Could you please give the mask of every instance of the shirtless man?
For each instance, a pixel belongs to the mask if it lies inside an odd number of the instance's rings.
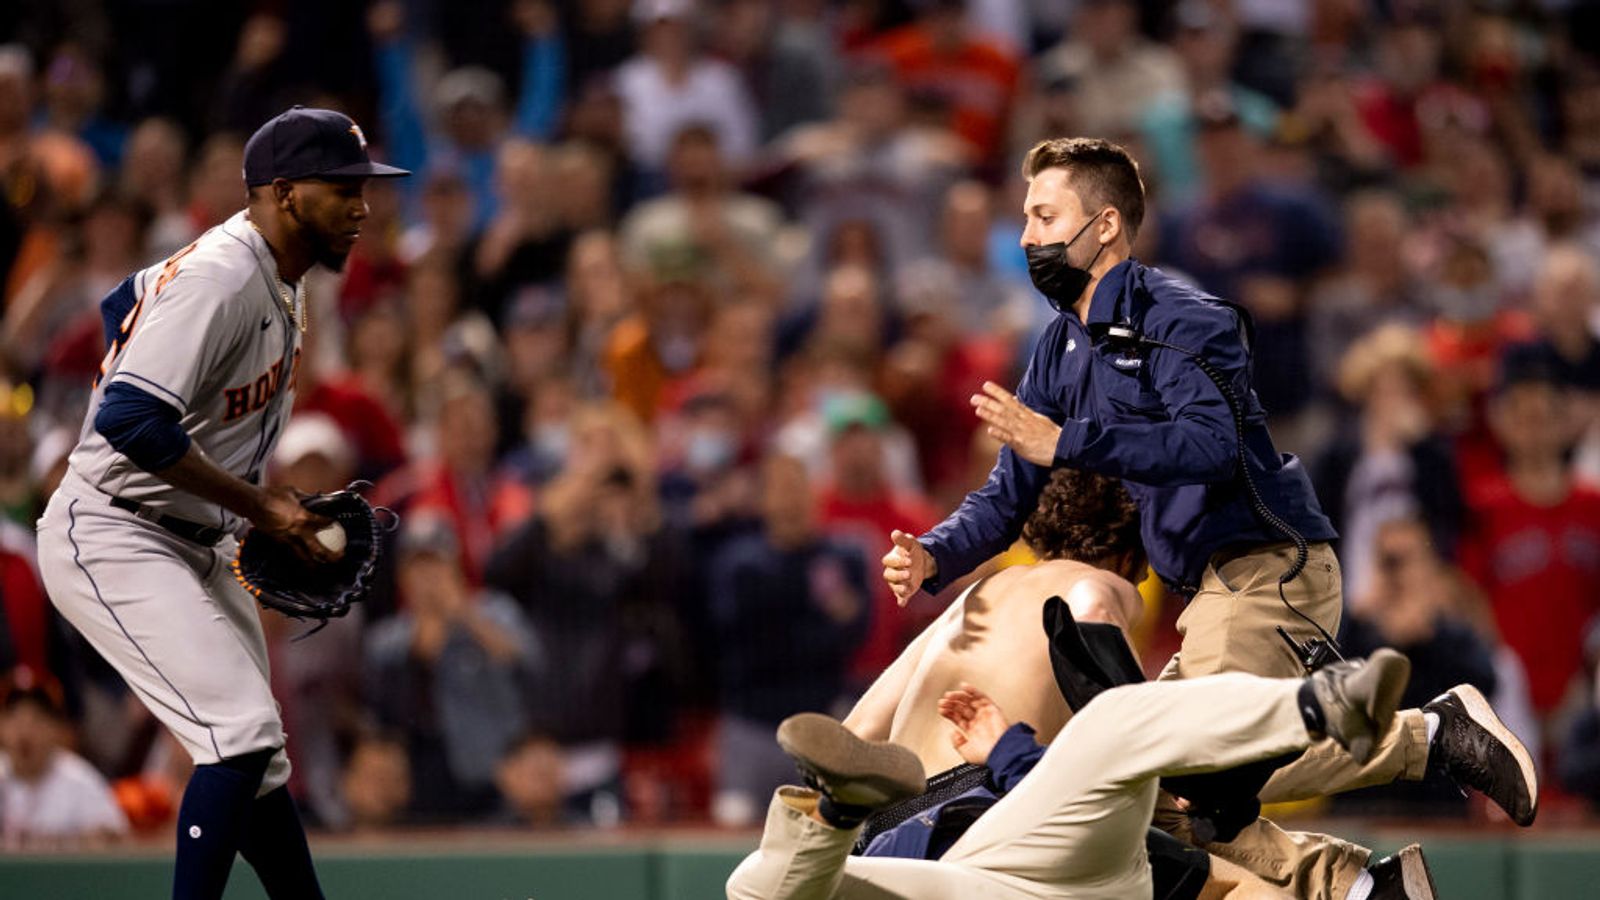
[[[884,671],[845,719],[845,726],[863,739],[892,742],[915,752],[929,776],[960,765],[964,760],[950,739],[953,729],[936,712],[941,697],[967,683],[978,685],[1010,718],[1032,725],[1041,744],[1051,742],[1072,714],[1056,682],[1042,625],[1043,604],[1054,595],[1064,598],[1077,622],[1109,622],[1127,631],[1144,612],[1135,584],[1145,571],[1137,508],[1118,480],[1074,469],[1056,469],[1024,527],[1022,539],[1040,560],[1037,564],[1007,568],[972,585]]]

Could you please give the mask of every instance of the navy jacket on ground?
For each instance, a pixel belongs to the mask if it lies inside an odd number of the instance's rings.
[[[1100,339],[1110,324],[1127,320],[1143,335],[1200,353],[1228,379],[1245,404],[1247,460],[1267,506],[1312,542],[1333,539],[1337,534],[1320,508],[1304,468],[1296,457],[1276,452],[1250,382],[1250,355],[1237,309],[1138,261],[1127,260],[1110,270],[1095,289],[1085,325],[1071,312],[1057,316],[1039,339],[1016,394],[1024,404],[1063,426],[1054,463],[1122,478],[1141,511],[1143,541],[1153,570],[1174,590],[1187,596],[1197,589],[1210,556],[1227,547],[1286,540],[1257,519],[1235,474],[1238,444],[1230,410],[1219,389],[1188,356],[1173,350],[1143,347],[1131,353]],[[970,494],[952,515],[920,539],[937,563],[937,576],[926,587],[933,592],[1008,547],[1018,537],[1048,479],[1050,469],[1026,462],[1005,446],[985,486]]]
[[[985,786],[975,788],[944,803],[930,808],[876,837],[862,855],[869,856],[915,859],[937,859],[947,848],[939,848],[939,852],[929,855],[929,844],[941,811],[950,803],[971,798],[997,802],[998,798],[1014,789],[1042,758],[1047,748],[1036,741],[1034,729],[1024,723],[1015,723],[1001,736],[985,761],[991,771],[995,790]]]

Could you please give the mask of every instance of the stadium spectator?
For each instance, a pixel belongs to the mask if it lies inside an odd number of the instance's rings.
[[[1600,555],[1589,551],[1600,544],[1600,494],[1575,483],[1565,458],[1573,443],[1575,431],[1569,392],[1546,366],[1508,366],[1489,408],[1490,422],[1504,454],[1503,475],[1467,485],[1468,518],[1461,551],[1462,565],[1486,593],[1504,642],[1516,652],[1527,672],[1535,712],[1547,717],[1558,707],[1576,675],[1583,671],[1582,642],[1583,629],[1599,608],[1587,587],[1600,573]]]
[[[915,22],[891,32],[863,50],[866,55],[886,59],[905,91],[937,110],[937,116],[968,144],[979,164],[991,164],[1002,145],[1005,118],[1015,100],[1020,72],[1018,63],[1009,50],[974,33],[969,25],[966,0],[934,0],[918,5]]]
[[[586,821],[613,825],[620,811],[624,741],[653,742],[670,738],[686,668],[677,604],[695,601],[683,592],[683,555],[675,534],[661,528],[652,458],[645,431],[626,411],[610,404],[585,406],[572,414],[570,446],[563,469],[545,485],[536,515],[502,541],[488,567],[487,582],[515,598],[540,636],[546,656],[544,684],[560,688],[535,687],[530,698],[530,726],[560,744],[568,766],[567,795]]]
[[[9,851],[80,848],[101,845],[127,834],[129,826],[104,777],[85,760],[67,748],[61,686],[23,666],[10,672],[0,700],[0,846]]]
[[[1383,646],[1399,650],[1412,661],[1412,676],[1400,703],[1405,708],[1417,708],[1458,685],[1469,684],[1491,697],[1496,694],[1497,678],[1490,646],[1462,621],[1472,592],[1463,575],[1442,559],[1433,544],[1427,522],[1402,515],[1382,523],[1371,535],[1372,576],[1360,593],[1350,593],[1350,616],[1344,621],[1340,640],[1344,654],[1353,657],[1367,656]],[[1341,811],[1409,815],[1463,815],[1466,809],[1465,796],[1442,778],[1418,782],[1400,781],[1373,791],[1340,796],[1334,805]]]
[[[712,814],[720,824],[747,825],[758,820],[761,799],[792,776],[792,765],[770,738],[777,722],[798,711],[832,709],[843,696],[850,659],[871,626],[872,613],[865,564],[857,551],[821,536],[805,469],[798,460],[775,454],[764,459],[761,472],[762,531],[731,543],[710,563],[710,623],[720,649],[717,658],[721,713],[717,738],[717,782]]]
[[[1321,506],[1341,535],[1339,549],[1346,596],[1357,597],[1364,595],[1372,581],[1377,528],[1396,517],[1414,517],[1427,524],[1434,547],[1446,558],[1453,558],[1463,512],[1452,447],[1435,425],[1431,403],[1435,373],[1420,344],[1419,333],[1402,325],[1378,328],[1356,342],[1342,361],[1338,385],[1344,400],[1354,407],[1353,421],[1345,420],[1310,469]]]
[[[630,156],[657,185],[667,165],[673,137],[689,124],[703,123],[717,134],[719,146],[735,170],[749,163],[757,147],[759,121],[746,89],[735,68],[702,52],[695,31],[695,0],[640,0],[634,4],[634,18],[639,31],[639,53],[619,66],[613,76],[622,103]]]
[[[771,201],[733,190],[716,131],[707,126],[690,124],[673,136],[667,167],[671,190],[663,196],[638,204],[621,224],[620,237],[624,259],[631,268],[644,268],[658,254],[686,241],[698,255],[708,260],[715,277],[741,295],[776,296],[782,275],[778,268],[777,246],[783,214]]]
[[[405,525],[398,545],[398,587],[405,606],[399,614],[375,624],[368,635],[363,676],[367,700],[379,725],[401,737],[412,769],[409,814],[418,819],[483,817],[495,807],[494,775],[497,762],[525,726],[534,672],[545,671],[540,641],[516,605],[502,593],[473,589],[462,569],[456,535],[446,518],[417,513]]]
[[[1143,114],[1158,100],[1183,91],[1186,73],[1178,56],[1168,47],[1148,41],[1138,32],[1138,5],[1130,0],[1088,0],[1078,5],[1069,39],[1042,56],[1038,65],[1046,77],[1066,77],[1076,81],[1082,133],[1115,139],[1134,133]]]

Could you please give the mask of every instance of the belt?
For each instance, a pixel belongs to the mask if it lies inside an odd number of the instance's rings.
[[[146,505],[121,497],[112,497],[109,502],[111,506],[127,511],[136,517],[152,523],[185,540],[207,547],[214,546],[226,536],[226,532],[220,528],[202,525],[183,519],[163,514]]]

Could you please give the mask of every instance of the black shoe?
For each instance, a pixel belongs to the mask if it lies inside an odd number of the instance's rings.
[[[852,819],[864,818],[871,812],[925,791],[926,783],[922,764],[913,752],[894,743],[863,741],[833,718],[815,713],[801,713],[785,719],[777,729],[777,741],[785,752],[794,759],[809,785],[827,797],[835,808]]]
[[[1428,866],[1419,844],[1411,844],[1398,852],[1370,866],[1368,870],[1374,880],[1374,885],[1368,900],[1436,900],[1437,894]]]
[[[1354,660],[1330,664],[1310,676],[1307,681],[1320,712],[1320,730],[1343,746],[1358,763],[1364,764],[1370,759],[1377,744],[1389,727],[1410,674],[1410,661],[1398,652],[1385,648],[1377,651],[1364,661]]]
[[[1429,753],[1429,764],[1450,777],[1459,786],[1473,789],[1493,800],[1518,826],[1529,826],[1537,814],[1538,784],[1534,761],[1522,742],[1505,726],[1480,691],[1468,684],[1454,688],[1425,705],[1422,710],[1440,715],[1440,724]]]

